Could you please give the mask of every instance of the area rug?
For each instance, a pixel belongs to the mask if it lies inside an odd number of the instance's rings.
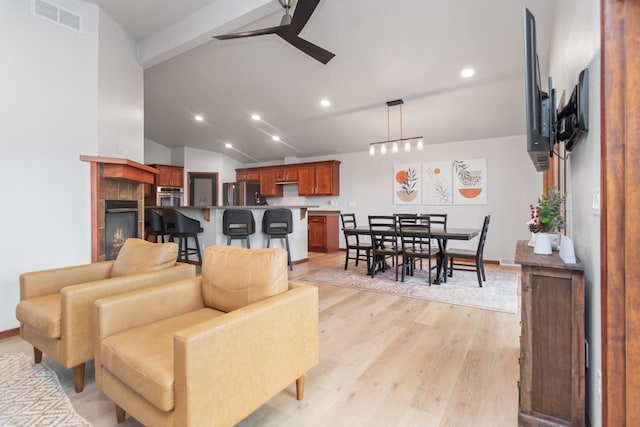
[[[67,427],[84,426],[90,426],[90,424],[76,412],[61,386],[55,372],[44,363],[34,364],[33,358],[23,353],[12,354],[0,356],[0,426],[63,426]]]
[[[511,313],[517,313],[517,292],[518,276],[516,272],[486,271],[486,281],[479,288],[476,272],[454,270],[453,278],[447,278],[447,283],[429,286],[427,270],[416,269],[414,276],[405,276],[405,282],[395,281],[395,272],[393,268],[384,272],[378,272],[374,278],[366,274],[366,267],[359,266],[355,269],[351,264],[348,270],[338,267],[321,270],[303,276],[299,280],[370,291],[483,309]],[[436,275],[433,271],[432,277]]]

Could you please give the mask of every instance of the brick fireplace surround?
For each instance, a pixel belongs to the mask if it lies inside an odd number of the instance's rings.
[[[106,257],[105,248],[105,200],[136,200],[138,204],[138,236],[143,236],[144,230],[144,184],[152,184],[159,171],[154,168],[123,158],[98,157],[81,155],[80,160],[90,162],[91,168],[91,237],[92,262],[104,261]]]

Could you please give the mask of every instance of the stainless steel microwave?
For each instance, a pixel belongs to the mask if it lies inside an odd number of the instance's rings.
[[[183,206],[183,201],[184,193],[182,188],[176,187],[157,187],[157,197],[156,202],[157,206]]]

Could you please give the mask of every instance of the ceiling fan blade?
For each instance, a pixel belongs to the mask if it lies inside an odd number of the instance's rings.
[[[292,34],[298,35],[306,24],[310,18],[317,6],[320,0],[298,0],[297,5],[295,9],[294,14],[292,18],[291,27],[289,31]]]
[[[284,34],[282,32],[278,32],[277,34],[292,45],[320,62],[326,64],[336,55],[328,51],[289,32]]]
[[[285,32],[289,31],[290,25],[282,25],[280,26],[261,29],[230,34],[226,34],[213,37],[219,40],[235,39],[240,38],[257,36],[276,33]]]

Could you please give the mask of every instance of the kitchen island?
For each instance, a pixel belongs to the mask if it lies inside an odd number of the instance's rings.
[[[266,248],[267,236],[262,233],[262,219],[265,209],[288,209],[292,211],[293,223],[293,231],[289,236],[289,240],[292,263],[308,261],[308,235],[307,208],[317,208],[317,205],[291,205],[275,206],[259,205],[257,206],[177,206],[173,207],[165,206],[146,206],[146,208],[153,208],[159,211],[168,208],[174,208],[187,216],[199,221],[203,231],[198,237],[202,251],[209,246],[216,244],[221,245],[226,245],[227,239],[223,232],[223,214],[226,209],[246,209],[252,211],[256,224],[255,233],[250,238],[251,249]],[[285,248],[285,242],[281,239],[271,239],[271,247],[280,247]],[[244,247],[244,241],[238,240],[233,240],[231,245]]]

